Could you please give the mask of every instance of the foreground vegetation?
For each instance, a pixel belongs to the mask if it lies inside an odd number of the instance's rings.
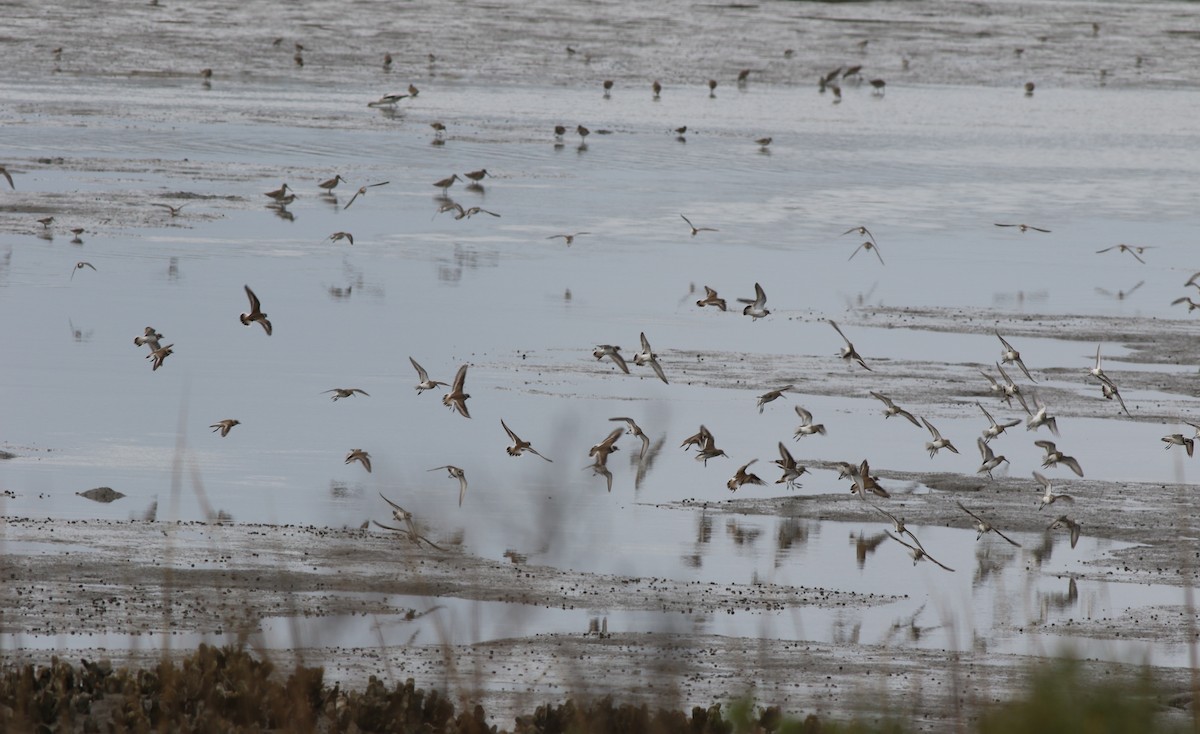
[[[0,732],[139,732],[164,731],[245,732],[272,731],[299,732],[413,732],[477,734],[496,732],[480,705],[461,713],[441,694],[416,688],[412,679],[390,689],[373,676],[364,691],[347,691],[326,685],[320,668],[299,668],[286,677],[276,675],[273,666],[241,649],[202,646],[180,664],[161,663],[153,669],[115,670],[106,663],[83,660],[78,668],[56,658],[49,666],[27,665],[6,669],[0,677]],[[963,723],[959,728],[984,734],[1018,732],[1183,732],[1178,721],[1168,722],[1150,676],[1092,683],[1075,661],[1057,661],[1031,673],[1028,692],[1023,698],[988,709],[977,721]],[[916,729],[900,720],[834,722],[811,715],[802,720],[787,718],[778,707],[763,708],[748,701],[735,702],[724,711],[720,704],[684,712],[617,704],[606,698],[595,701],[544,706],[514,721],[512,731],[544,734],[620,732],[631,734],[731,734],[747,732],[885,732],[898,734]]]

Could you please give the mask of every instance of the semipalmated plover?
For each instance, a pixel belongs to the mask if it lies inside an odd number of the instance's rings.
[[[805,436],[818,434],[821,435],[826,435],[826,429],[824,424],[814,424],[811,412],[798,405],[793,408],[801,420],[801,424],[795,429],[794,435],[795,441]]]
[[[634,355],[634,364],[641,366],[649,365],[663,383],[668,383],[662,368],[657,359],[657,355],[653,352],[644,331],[640,335],[641,347],[642,351]]]
[[[706,285],[704,287],[706,293],[705,298],[696,301],[697,306],[701,307],[710,306],[715,306],[722,312],[726,311],[726,300],[719,297],[717,291]]]
[[[248,313],[242,313],[239,318],[242,324],[248,326],[254,322],[259,322],[269,337],[272,333],[272,323],[267,319],[267,315],[261,311],[261,305],[259,299],[249,287],[245,284],[244,289],[248,297],[250,309]]]
[[[828,323],[838,332],[845,342],[845,346],[840,350],[840,356],[849,363],[852,359],[869,371],[872,369],[866,365],[864,360],[859,354],[852,343],[833,320],[827,319]]]
[[[427,371],[410,356],[410,362],[418,374],[419,382],[416,386],[419,395],[424,391],[432,389],[439,385],[448,387],[447,383],[430,379]]]
[[[601,441],[594,445],[589,450],[588,455],[594,459],[594,465],[606,466],[608,455],[620,449],[615,444],[618,439],[625,433],[625,429],[621,428],[615,428]]]
[[[501,420],[502,426],[513,443],[513,445],[506,448],[507,453],[511,456],[516,457],[527,451],[548,462],[553,462],[533,448],[530,442],[521,440],[506,424],[502,418]]]
[[[763,318],[771,313],[765,306],[767,298],[764,291],[760,284],[755,282],[755,299],[749,299],[737,298],[738,302],[747,304],[743,310],[743,315],[747,315],[752,317],[752,321]]]
[[[626,362],[624,358],[620,353],[620,347],[615,345],[602,344],[597,346],[593,351],[593,356],[599,361],[608,356],[626,375],[630,373]]]

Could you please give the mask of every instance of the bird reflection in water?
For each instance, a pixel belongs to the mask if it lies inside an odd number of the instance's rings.
[[[776,540],[776,549],[774,567],[779,568],[791,552],[793,546],[802,545],[807,542],[809,534],[807,524],[802,524],[797,518],[789,517],[783,519],[779,524]]]
[[[73,340],[77,343],[82,343],[90,341],[94,330],[84,330],[76,328],[71,320],[69,318],[69,325],[72,335]]]
[[[1040,622],[1046,622],[1051,611],[1059,612],[1069,610],[1077,604],[1079,596],[1077,583],[1074,577],[1068,577],[1068,585],[1065,592],[1047,592],[1038,594],[1041,614]]]
[[[666,437],[665,433],[656,441],[651,443],[645,451],[635,454],[631,454],[630,459],[631,465],[636,466],[635,485],[635,491],[640,489],[645,478],[660,454],[665,443]]]
[[[460,282],[464,271],[486,267],[491,268],[498,266],[499,258],[495,252],[481,252],[456,244],[449,261],[444,260],[438,264],[437,277],[442,283],[456,284]]]
[[[868,536],[861,533],[851,533],[850,538],[850,543],[855,547],[857,566],[860,570],[864,569],[866,559],[869,554],[873,554],[878,547],[887,537],[887,533],[882,532]]]
[[[893,622],[889,631],[887,641],[890,642],[894,636],[902,636],[906,641],[915,643],[920,642],[921,638],[925,633],[939,629],[942,625],[920,627],[916,622],[925,609],[926,605],[922,604],[914,613]]]
[[[1040,544],[1031,548],[1027,546],[1026,549],[1033,564],[1039,567],[1050,560],[1052,555],[1054,544],[1054,539],[1050,531],[1046,531]]]
[[[1114,292],[1098,287],[1094,289],[1097,294],[1119,301],[1122,301],[1129,297],[1143,285],[1145,281],[1140,281],[1132,287],[1126,290],[1118,290]]]
[[[745,527],[733,519],[728,519],[726,525],[726,532],[728,536],[732,538],[735,544],[739,546],[754,546],[762,532],[760,528],[755,528]]]
[[[1048,297],[1048,291],[1042,290],[1031,292],[1027,292],[1022,290],[1014,292],[998,292],[993,294],[993,305],[1006,305],[1021,308],[1027,303],[1043,303],[1047,301]]]

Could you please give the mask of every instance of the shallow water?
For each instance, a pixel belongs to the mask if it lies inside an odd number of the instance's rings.
[[[65,22],[56,43],[22,41],[33,62],[0,81],[0,156],[18,181],[0,205],[0,360],[4,447],[18,457],[0,463],[3,514],[49,517],[200,519],[222,510],[238,521],[352,526],[388,516],[380,492],[409,508],[441,538],[462,529],[464,549],[493,559],[512,549],[538,563],[593,571],[726,582],[762,581],[912,596],[941,606],[975,632],[1024,626],[1078,560],[1035,569],[1003,553],[1005,571],[974,580],[970,531],[929,527],[920,536],[962,568],[948,581],[889,542],[859,570],[847,538],[882,526],[719,516],[701,543],[697,515],[654,504],[728,499],[725,481],[747,460],[771,483],[778,440],[804,462],[870,457],[876,471],[976,473],[979,399],[1000,419],[1022,416],[987,397],[978,371],[1000,356],[993,330],[1017,331],[1028,314],[1187,319],[1171,302],[1200,263],[1191,249],[1196,229],[1198,65],[1161,31],[1176,24],[1176,6],[991,3],[986,22],[961,3],[770,4],[788,23],[771,25],[770,65],[744,37],[728,45],[706,43],[767,8],[679,13],[670,5],[485,11],[451,41],[437,13],[404,12],[440,59],[407,58],[391,76],[332,46],[337,34],[351,31],[381,49],[396,46],[372,4],[301,8],[285,21],[205,3],[163,11],[183,38],[226,17],[241,30],[219,48],[155,42],[117,61],[117,28]],[[1157,438],[1181,428],[1121,419],[1115,408],[1108,418],[1064,416],[1059,444],[1094,476],[1118,482],[1181,482],[1191,476],[1179,450],[1165,455]],[[1096,396],[1083,378],[1096,345],[1064,338],[1014,337],[1032,370],[1077,369],[1077,381],[1042,378],[1042,389]],[[588,448],[628,414],[663,448],[638,483],[632,436],[612,458],[613,491],[585,468]],[[971,333],[868,327],[855,321],[879,305],[985,312]],[[819,70],[849,62],[861,29],[871,28],[868,62],[890,77],[885,97],[846,82],[837,106],[810,81]],[[1111,363],[1132,412],[1188,416],[1195,398],[1121,380],[1122,370],[1192,374],[1195,365]],[[448,413],[434,394],[414,395],[410,355],[443,381],[468,362],[471,421]],[[928,459],[925,430],[883,419],[868,392],[883,386],[902,405],[933,420],[963,453]],[[618,343],[631,358],[645,331],[672,384],[633,364],[630,377],[590,356],[596,343]],[[450,188],[454,200],[502,214],[453,221],[430,182],[484,166],[493,173],[481,189]],[[762,322],[693,305],[707,283],[732,302],[760,282],[773,314]],[[1041,451],[1020,426],[993,444],[1020,477],[1039,467]],[[703,422],[730,456],[703,467],[677,446]],[[131,339],[152,324],[177,351],[156,373]],[[253,286],[276,327],[273,337],[234,321],[246,305],[241,285]],[[876,371],[846,370],[826,318],[836,318]],[[423,92],[388,115],[364,104],[412,79]],[[285,180],[299,191],[290,222],[275,215],[261,194]],[[555,462],[506,456],[500,418]],[[797,403],[828,425],[830,434],[791,441]],[[816,470],[796,496],[846,493],[833,471]],[[456,481],[425,470],[448,462],[466,468],[471,487],[460,509]],[[864,223],[876,234],[885,266],[865,251],[844,230]],[[308,29],[309,61],[301,72],[287,58],[294,28]],[[678,56],[651,43],[655,32],[683,17]],[[866,609],[868,637],[881,640],[897,613]],[[315,182],[339,172],[351,180],[334,201],[318,196]],[[799,388],[758,415],[755,396],[787,382]],[[1113,609],[1126,592],[1104,584],[1079,593]],[[219,67],[208,90],[194,76],[129,72]],[[820,636],[845,621],[816,611],[801,634]],[[128,496],[103,506],[75,494],[108,485]],[[554,143],[553,124],[587,124],[594,134]],[[1096,560],[1114,545],[1085,538],[1071,558]],[[1095,251],[1122,242],[1147,246],[1144,265],[1125,253]],[[72,7],[13,19],[30,32]],[[356,446],[372,453],[373,474],[342,460]],[[334,402],[322,390],[353,385],[372,394]],[[655,103],[641,77],[660,76],[673,84]],[[594,56],[589,65],[562,57],[563,38]],[[226,439],[210,433],[209,424],[227,417],[243,421]],[[723,79],[714,99],[694,78],[696,69]],[[1032,99],[1019,92],[1031,68],[1045,72]],[[763,70],[739,90],[731,75],[744,65]],[[524,12],[552,15],[530,39]],[[358,184],[390,181],[344,208]],[[1053,230],[1046,234],[992,226],[1019,221]],[[784,494],[771,485],[741,489],[738,497]],[[758,635],[758,621],[735,617],[728,626]],[[717,231],[690,236],[680,214]],[[619,79],[611,100],[601,97],[597,79]],[[325,239],[339,229],[354,232],[353,247]],[[448,126],[444,145],[431,145],[435,119]],[[174,219],[149,203],[188,204]],[[586,230],[570,248],[550,235]],[[995,644],[1020,652],[1023,644],[997,633]],[[1117,342],[1103,344],[1108,359],[1127,353]],[[1086,73],[1112,68],[1103,88]],[[48,48],[66,46],[56,73]],[[767,634],[786,635],[790,611]],[[819,31],[835,18],[843,34]],[[945,9],[956,25],[926,14]],[[967,636],[938,644],[969,647]],[[70,244],[75,223],[89,231]]]

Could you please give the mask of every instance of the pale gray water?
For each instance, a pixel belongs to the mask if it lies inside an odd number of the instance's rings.
[[[749,459],[769,483],[780,439],[803,461],[869,457],[877,472],[976,471],[981,381],[940,390],[927,365],[989,365],[1000,355],[993,328],[1012,333],[1026,314],[1182,320],[1186,310],[1169,305],[1200,262],[1194,251],[1200,68],[1175,4],[989,3],[941,3],[766,3],[748,11],[668,4],[532,5],[464,10],[471,23],[449,22],[444,10],[414,6],[390,16],[379,3],[307,5],[280,13],[208,3],[124,10],[130,25],[89,17],[88,6],[14,6],[15,67],[0,83],[0,159],[16,177],[17,191],[0,191],[0,439],[17,458],[0,463],[4,514],[56,518],[129,518],[158,501],[158,519],[201,519],[211,507],[240,521],[351,526],[386,515],[379,491],[414,511],[442,537],[462,528],[465,549],[494,559],[513,548],[539,563],[621,574],[802,584],[892,594],[909,585],[983,628],[1022,626],[1037,605],[1001,610],[1009,589],[1037,589],[1075,566],[1029,572],[1013,558],[1004,581],[971,581],[969,531],[930,527],[921,537],[962,567],[952,583],[887,544],[858,572],[843,527],[815,521],[807,532],[830,541],[774,554],[775,519],[760,521],[766,540],[743,548],[695,543],[695,514],[648,506],[688,499],[722,502],[732,470]],[[1157,440],[1181,427],[1121,419],[1064,415],[1060,445],[1098,479],[1162,483],[1191,479],[1190,465]],[[628,458],[638,441],[625,436],[612,460],[614,492],[582,467],[617,415],[633,415],[664,448],[637,491]],[[1032,370],[1077,369],[1079,379],[1043,377],[1044,387],[1098,400],[1084,377],[1095,343],[1014,336]],[[1194,374],[1196,365],[1107,363],[1134,414],[1189,416],[1195,397],[1121,379],[1122,370]],[[988,314],[971,334],[864,326],[873,306],[957,309]],[[957,440],[961,456],[924,454],[925,430],[879,417],[878,380],[896,380],[891,396]],[[438,392],[416,396],[410,354],[443,381],[468,362],[471,421],[446,412]],[[627,377],[590,355],[596,343],[619,343],[631,359],[643,330],[661,356],[670,386],[642,367]],[[486,166],[485,191],[449,190],[455,201],[501,213],[459,221],[437,211],[433,180]],[[885,97],[845,82],[841,105],[815,90],[817,73],[855,62],[889,80]],[[774,314],[760,322],[693,306],[707,283],[730,300],[751,295],[760,281]],[[677,445],[704,422],[730,456],[702,467]],[[995,443],[1024,478],[1041,460],[1021,426]],[[877,373],[846,372],[826,318],[837,318]],[[131,341],[150,323],[177,349],[157,373]],[[244,282],[256,290],[277,331],[240,327]],[[261,194],[287,180],[299,193],[290,223],[273,215]],[[366,102],[413,81],[422,91],[392,116],[366,107]],[[501,418],[555,462],[505,455]],[[811,409],[830,434],[792,442],[796,403]],[[860,240],[841,232],[864,223],[876,234],[886,267],[865,251],[846,261]],[[424,470],[447,462],[465,467],[472,486],[460,510],[455,480]],[[845,493],[832,472],[818,469],[797,495]],[[787,381],[800,389],[757,415],[754,396]],[[74,493],[109,485],[128,496],[107,506]],[[318,196],[315,181],[343,173],[337,205]],[[1149,246],[1144,266],[1125,253],[1095,251],[1121,242]],[[372,394],[332,403],[322,390],[353,385]],[[731,363],[724,374],[715,361],[770,359],[764,376]],[[374,474],[342,460],[356,446],[372,453]],[[207,428],[224,417],[243,421],[223,440]],[[172,461],[184,457],[182,493],[172,496]],[[355,186],[389,180],[343,210]],[[1094,560],[1112,548],[1084,542],[1075,555]],[[397,68],[386,76],[377,66],[384,49],[397,53]],[[292,39],[305,41],[305,68],[290,62]],[[679,214],[718,230],[691,237]],[[1051,234],[993,227],[994,222],[1026,222]],[[431,146],[433,120],[448,125],[445,145]],[[588,230],[570,249],[550,234]],[[771,485],[741,489],[737,497],[781,494]],[[149,202],[188,203],[176,219]],[[338,229],[354,232],[355,246],[325,240]],[[655,103],[647,87],[658,76],[669,87]],[[206,65],[216,70],[210,90],[193,74]],[[746,66],[757,70],[743,90],[732,79]],[[610,100],[601,97],[600,79],[619,80]],[[570,129],[558,148],[550,131],[557,122]],[[722,80],[714,100],[702,84],[710,75]],[[36,218],[56,216],[48,241]],[[1037,94],[1023,98],[1020,84],[1036,78]],[[997,418],[1020,415],[986,399]],[[74,225],[85,226],[82,245],[69,244]],[[1103,345],[1109,359],[1126,353],[1118,342]],[[591,127],[585,150],[571,128]],[[57,73],[49,49],[65,47]],[[669,131],[688,124],[686,144]],[[80,259],[98,268],[70,274]],[[752,140],[773,136],[768,154]],[[680,46],[659,44],[665,28]]]

